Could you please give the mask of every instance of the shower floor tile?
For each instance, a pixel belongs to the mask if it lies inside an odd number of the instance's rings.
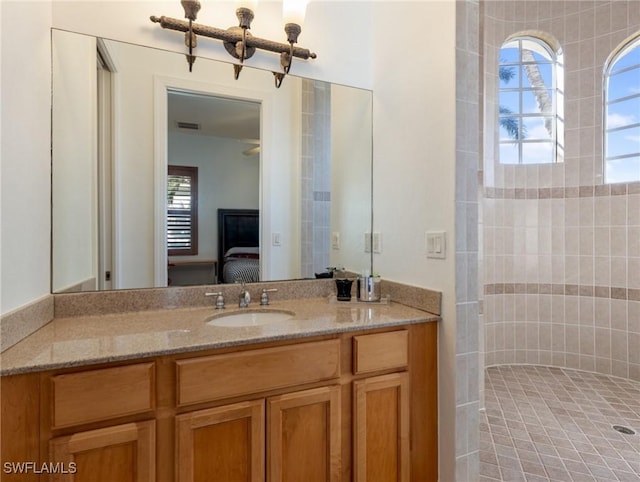
[[[485,372],[485,409],[480,416],[480,482],[547,481],[587,482],[624,481],[640,482],[640,383],[618,378],[575,370],[539,366],[514,365],[488,368]],[[634,430],[635,434],[625,434],[615,430],[614,425]]]

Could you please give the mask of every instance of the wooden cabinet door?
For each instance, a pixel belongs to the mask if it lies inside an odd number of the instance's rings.
[[[410,480],[410,448],[409,443],[410,403],[408,387],[409,375],[405,372],[368,378],[354,382],[354,460],[355,482],[406,482]]]
[[[52,481],[95,482],[151,482],[155,481],[155,421],[146,421],[93,430],[55,438],[50,441],[50,450],[53,461],[61,463],[60,472],[52,475]]]
[[[176,462],[177,480],[181,482],[264,482],[265,437],[264,400],[256,400],[197,411],[176,416],[177,458]]]
[[[341,421],[340,386],[333,386],[307,390],[273,397],[267,399],[268,441],[267,450],[268,482],[339,482],[341,475]]]

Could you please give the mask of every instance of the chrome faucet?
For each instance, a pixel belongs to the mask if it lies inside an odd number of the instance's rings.
[[[218,292],[212,293],[207,292],[206,294],[205,292],[205,296],[214,296],[216,297],[215,306],[217,310],[220,310],[225,308],[225,302],[224,297],[222,292]]]
[[[260,301],[260,305],[264,306],[269,305],[269,301],[270,302],[268,293],[271,292],[277,292],[278,290],[274,288],[272,289],[263,289],[262,292]]]
[[[239,295],[239,299],[238,306],[241,308],[247,308],[249,305],[251,298],[251,296],[249,292],[246,288],[244,282],[241,282],[241,291]]]

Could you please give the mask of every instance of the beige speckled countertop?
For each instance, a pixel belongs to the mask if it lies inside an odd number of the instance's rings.
[[[211,307],[184,308],[61,318],[56,318],[0,355],[0,375],[8,375],[186,352],[254,343],[352,331],[439,320],[439,316],[397,303],[330,303],[327,297],[306,299],[275,301],[267,309],[292,311],[296,314],[292,319],[265,325],[228,328],[208,325],[205,321],[220,312]],[[237,307],[228,307],[225,312],[238,311]],[[261,308],[256,302],[250,309]]]

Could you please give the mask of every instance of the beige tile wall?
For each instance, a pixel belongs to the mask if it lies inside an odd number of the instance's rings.
[[[479,472],[479,419],[481,380],[479,312],[478,297],[479,291],[479,218],[478,173],[480,146],[480,46],[480,1],[467,1],[456,3],[456,80],[457,129],[456,148],[456,237],[455,241],[456,269],[456,419],[455,433],[456,480],[463,481],[477,480]]]
[[[301,178],[302,182],[301,199],[301,274],[303,278],[313,278],[316,273],[324,272],[330,261],[329,255],[330,249],[329,243],[331,232],[330,220],[331,198],[331,185],[330,152],[325,143],[318,142],[317,138],[327,134],[330,128],[330,117],[331,95],[330,86],[324,82],[302,79],[302,137]]]
[[[553,165],[503,166],[494,161],[495,129],[484,129],[483,252],[484,291],[483,300],[485,335],[486,365],[509,363],[533,363],[576,368],[640,380],[640,183],[603,185],[602,136],[602,71],[607,58],[614,49],[632,35],[640,32],[640,9],[637,1],[524,1],[515,2],[484,2],[485,127],[495,125],[497,52],[508,35],[534,29],[552,35],[563,47],[565,64],[566,122],[566,145],[565,162]]]

